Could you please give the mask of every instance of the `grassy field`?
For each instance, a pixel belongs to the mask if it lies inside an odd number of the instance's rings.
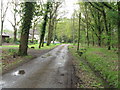
[[[105,80],[109,82],[109,85],[117,88],[118,86],[118,57],[117,53],[113,50],[107,50],[106,48],[94,47],[88,47],[90,48],[86,48],[87,49],[81,57],[85,59],[91,66],[92,67],[93,67],[95,71],[100,72],[100,73]],[[84,47],[80,48],[82,49],[86,47]]]

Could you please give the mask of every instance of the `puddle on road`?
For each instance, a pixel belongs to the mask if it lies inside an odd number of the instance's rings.
[[[9,86],[8,82],[6,82],[2,80],[0,82],[0,88],[2,88],[6,87],[8,84]],[[14,81],[12,82],[10,82],[10,84],[14,84],[16,82]],[[0,89],[1,90],[3,89]]]
[[[57,57],[56,62],[56,66],[59,67],[63,67],[64,66],[66,61],[67,61],[67,56],[66,58],[65,54],[61,53],[63,54],[61,54],[58,56]]]
[[[15,72],[14,71],[13,75],[16,76],[25,74],[25,70],[19,70]]]
[[[42,56],[42,58],[46,58],[50,56],[53,56],[49,53],[47,54]]]
[[[58,63],[56,64],[61,65],[63,63]]]
[[[5,82],[1,80],[0,83],[0,87],[2,87],[5,83]]]

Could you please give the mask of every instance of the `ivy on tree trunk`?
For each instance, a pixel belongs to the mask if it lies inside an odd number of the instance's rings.
[[[23,56],[27,55],[28,43],[29,34],[29,30],[31,26],[31,21],[33,18],[34,6],[35,2],[25,2],[25,4],[23,5],[25,5],[23,9],[24,13],[22,25],[21,34],[20,42],[19,51],[19,55]]]

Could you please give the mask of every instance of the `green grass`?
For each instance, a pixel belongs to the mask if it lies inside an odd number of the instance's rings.
[[[46,46],[46,42],[44,45],[45,46],[40,48],[41,50],[46,49],[50,49],[58,45],[61,45],[59,44],[50,44],[50,46]],[[28,48],[35,47],[35,49],[39,49],[38,46],[39,48],[39,44],[32,44],[27,46],[30,47]],[[11,47],[9,48],[14,47],[12,48],[17,47],[18,49],[19,45],[4,45],[1,47]]]
[[[3,45],[0,47],[19,47],[19,45]]]
[[[75,47],[72,45],[69,46],[69,51],[74,57],[74,61],[76,62],[76,66],[78,66],[75,68],[79,68],[77,69],[83,71],[80,73],[84,73],[84,76],[80,76],[81,80],[83,78],[83,81],[87,82],[91,82],[86,84],[89,85],[87,86],[99,88],[103,88],[103,84],[100,78],[97,78],[93,72],[89,67],[87,64],[86,66],[86,64],[78,54],[76,51],[76,47]],[[80,85],[80,86],[78,87],[83,88],[85,87],[86,89],[85,85],[81,84]],[[85,76],[87,78],[84,79]]]
[[[83,57],[85,58],[86,56],[86,60],[94,67],[95,67],[95,70],[100,72],[103,76],[103,78],[110,82],[110,86],[111,85],[117,88],[118,86],[118,68],[117,70],[118,66],[118,55],[112,50],[107,50],[106,48],[90,47],[91,48],[87,48],[87,51],[83,54],[82,58]]]
[[[50,44],[50,46],[47,46],[45,42],[44,47],[39,48],[42,49],[41,50],[55,48],[53,47],[57,46],[61,44]],[[39,46],[39,44],[36,44],[32,45],[28,45],[29,48],[34,47],[36,48],[34,49],[40,49],[38,48]]]

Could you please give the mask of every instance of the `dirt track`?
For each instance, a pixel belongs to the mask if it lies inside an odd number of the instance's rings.
[[[3,88],[68,88],[72,87],[72,70],[71,72],[72,68],[71,59],[67,49],[68,45],[64,44],[59,46],[45,54],[27,63],[26,63],[19,67],[15,69],[10,72],[3,75],[2,78],[2,82],[1,80],[0,85],[2,85]],[[22,75],[17,73],[19,70],[24,70],[25,72],[26,73]]]

